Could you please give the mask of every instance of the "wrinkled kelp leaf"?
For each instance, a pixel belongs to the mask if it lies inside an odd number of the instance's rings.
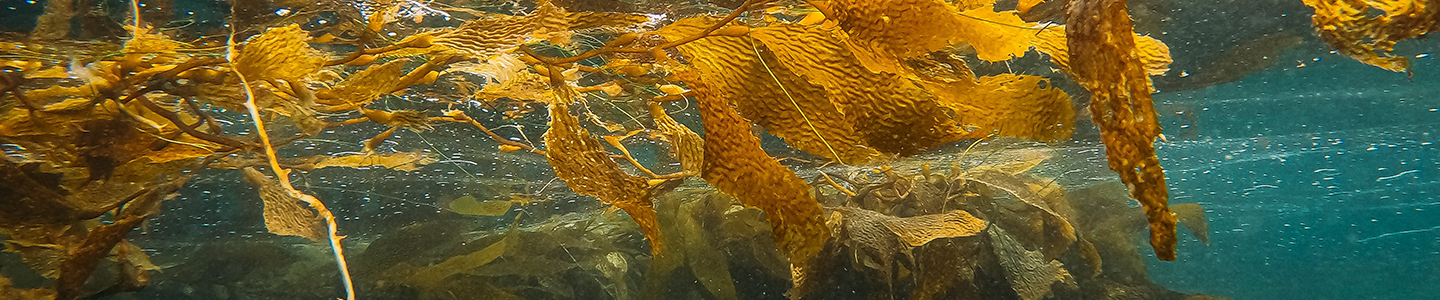
[[[319,161],[313,164],[313,169],[329,167],[345,167],[352,168],[375,167],[383,167],[406,172],[418,170],[420,166],[437,162],[438,160],[422,153],[418,151],[406,152],[377,155],[355,154],[335,157],[333,156],[318,156],[322,157]],[[306,169],[298,167],[296,169]]]
[[[550,129],[544,135],[547,159],[556,172],[556,176],[565,181],[570,188],[578,194],[594,197],[623,210],[639,225],[650,242],[653,254],[660,255],[663,245],[653,206],[650,186],[645,178],[626,174],[604,149],[603,144],[580,125],[579,119],[570,113],[567,105],[560,100],[550,105]]]
[[[1432,0],[1301,0],[1307,5],[1316,9],[1312,18],[1313,26],[1326,43],[1339,52],[1361,62],[1395,72],[1409,72],[1409,62],[1405,57],[1392,55],[1391,52],[1397,42],[1424,35],[1431,31],[1440,30],[1440,3]]]
[[[976,235],[986,227],[986,222],[977,218],[962,210],[956,210],[948,213],[927,215],[906,218],[884,217],[879,222],[911,247],[918,247],[926,244],[936,239]]]
[[[983,184],[1009,193],[1030,206],[1044,212],[1044,229],[1045,245],[1041,251],[1046,259],[1054,259],[1066,252],[1077,238],[1074,227],[1069,221],[1054,210],[1045,201],[1042,196],[1037,193],[1017,177],[992,170],[982,170],[963,174],[963,178]]]
[[[862,49],[851,47],[847,36],[813,27],[788,24],[780,24],[752,30],[749,35],[766,47],[774,57],[760,56],[770,69],[789,70],[797,79],[817,84],[825,89],[819,98],[806,98],[801,101],[820,101],[832,103],[843,115],[844,124],[850,125],[864,143],[858,146],[876,149],[883,153],[910,155],[931,147],[964,138],[966,134],[942,107],[936,98],[920,86],[895,74],[870,71],[860,57],[872,56]],[[747,115],[743,102],[736,101],[736,106],[742,108],[742,114]]]
[[[1059,261],[1047,259],[1038,251],[1029,251],[1017,240],[998,226],[991,226],[987,232],[991,245],[1012,287],[1022,300],[1035,300],[1044,298],[1051,293],[1051,285],[1058,281],[1069,282],[1073,281],[1068,271],[1064,269]]]
[[[743,37],[709,37],[678,47],[691,61],[700,74],[696,80],[701,80],[716,88],[714,96],[734,104],[739,112],[749,120],[765,127],[767,131],[785,139],[792,147],[809,153],[850,163],[862,163],[878,156],[878,151],[868,147],[852,121],[840,107],[829,100],[829,96],[824,87],[812,82],[781,65],[772,51],[759,52],[766,44]],[[708,18],[692,18],[678,21],[666,27],[661,34],[670,40],[676,40],[693,35],[715,21]]]
[[[848,164],[864,163],[878,157],[882,153],[910,155],[934,146],[964,138],[966,134],[937,102],[934,96],[918,85],[896,74],[870,71],[865,60],[874,56],[851,46],[844,34],[796,24],[778,24],[752,30],[747,37],[710,37],[678,47],[691,61],[699,72],[699,78],[715,87],[718,97],[730,99],[742,115],[784,139],[793,147],[817,155],[832,158]],[[679,20],[659,33],[672,41],[694,34],[713,21],[703,18]]]
[[[297,84],[302,81],[296,80],[307,78],[317,73],[327,60],[307,44],[308,35],[295,24],[289,26],[272,28],[263,34],[252,37],[245,42],[233,61],[233,68],[245,76],[252,84],[259,81],[281,79]]]
[[[546,1],[536,1],[537,7],[531,14],[523,16],[493,15],[469,21],[456,28],[436,33],[424,33],[408,38],[400,43],[408,43],[423,48],[419,51],[394,51],[386,55],[406,55],[424,53],[460,55],[464,57],[483,61],[512,50],[532,39],[538,40],[559,38],[568,39],[570,18],[564,10]]]
[[[959,123],[989,130],[1000,136],[1023,137],[1044,141],[1068,139],[1074,130],[1075,112],[1068,95],[1060,89],[1050,86],[1049,81],[1037,76],[1009,74],[999,75],[981,77],[973,81],[963,81],[946,84],[927,82],[926,86],[938,96],[940,103],[953,110]]]
[[[245,180],[256,187],[264,204],[263,208],[265,224],[268,231],[278,235],[289,235],[303,237],[315,242],[326,238],[323,231],[325,226],[322,221],[314,211],[300,199],[292,195],[281,186],[279,182],[272,180],[256,169],[247,167],[242,170]]]
[[[333,87],[316,91],[317,102],[328,105],[348,105],[362,106],[371,102],[386,94],[403,87],[400,83],[400,78],[403,74],[403,69],[410,60],[405,58],[401,58],[378,65],[373,65],[351,75]]]
[[[809,186],[792,171],[780,164],[760,147],[759,139],[750,134],[750,122],[741,117],[717,91],[698,79],[699,75],[689,71],[680,74],[697,94],[704,125],[704,163],[701,176],[714,187],[737,198],[743,204],[763,210],[770,221],[777,246],[788,254],[792,265],[802,269],[806,262],[817,254],[830,234],[822,219],[822,209],[811,193]]]
[[[657,130],[652,132],[651,136],[669,143],[670,155],[679,161],[683,172],[691,176],[700,174],[703,161],[703,139],[696,133],[672,119],[658,103],[650,102],[649,108]]]
[[[835,0],[827,6],[816,5],[828,18],[834,20],[857,40],[867,44],[870,48],[889,53],[898,58],[911,57],[937,50],[962,42],[967,43],[975,48],[978,58],[988,61],[1001,61],[1022,56],[1030,48],[1034,31],[1013,11],[997,12],[987,3],[979,7],[962,3],[960,9],[945,1],[933,0]]]
[[[1066,13],[1067,26],[1066,31],[1068,49],[1074,53],[1087,53],[1087,56],[1071,58],[1071,71],[1078,82],[1093,94],[1090,109],[1093,121],[1101,131],[1110,168],[1116,172],[1130,189],[1132,197],[1143,204],[1149,220],[1152,246],[1160,260],[1172,261],[1176,258],[1175,217],[1167,207],[1168,195],[1163,170],[1152,146],[1160,130],[1150,94],[1151,90],[1145,64],[1137,53],[1136,43],[1124,0],[1073,0]]]

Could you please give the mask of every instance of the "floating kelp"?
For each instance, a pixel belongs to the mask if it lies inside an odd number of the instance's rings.
[[[1307,5],[1315,9],[1312,21],[1316,30],[1326,43],[1341,53],[1361,62],[1395,72],[1410,72],[1409,62],[1405,57],[1392,55],[1395,44],[1401,41],[1422,36],[1433,31],[1440,30],[1440,3],[1430,0],[1387,0],[1363,1],[1301,0]]]
[[[1171,62],[1169,45],[1134,32],[1123,0],[1026,1],[852,0],[816,1],[561,1],[283,1],[233,1],[226,25],[205,30],[140,18],[176,8],[165,1],[133,5],[124,17],[75,2],[51,0],[24,42],[0,41],[0,182],[1,193],[0,226],[6,245],[39,279],[17,289],[0,277],[0,297],[94,298],[164,282],[200,286],[185,297],[232,298],[231,288],[264,286],[322,298],[338,290],[334,283],[396,298],[771,298],[786,292],[795,299],[1087,298],[1125,293],[1155,300],[1184,297],[1149,282],[1131,233],[1148,223],[1153,247],[1162,260],[1175,260],[1175,220],[1208,245],[1204,209],[1197,204],[1168,205],[1164,176],[1152,144],[1159,134],[1149,77],[1165,73]],[[165,239],[124,239],[158,213],[157,204],[194,176],[212,184],[219,175],[245,178],[259,193],[233,212],[252,221],[251,241],[182,246],[154,264],[145,253]],[[1412,1],[1336,5],[1304,1],[1317,9],[1317,31],[1341,52],[1392,70],[1405,66],[1388,52],[1395,42],[1433,31],[1434,5]],[[1051,146],[1014,141],[1065,142],[1077,131],[1073,83],[1090,91],[1090,112],[1123,191],[1078,189],[1053,173]],[[431,216],[383,216],[387,229],[357,218],[397,203],[418,204]],[[1034,23],[1021,16],[1068,6],[1066,24]],[[972,156],[976,139],[1034,149]],[[1299,37],[1280,35],[1256,42],[1277,53],[1295,45]],[[407,194],[392,197],[369,186],[402,181]],[[525,189],[468,189],[493,180]],[[1126,206],[1124,188],[1146,208],[1141,212]],[[359,253],[352,281],[345,248]],[[92,42],[65,41],[75,35],[110,35]],[[277,234],[330,242],[329,255],[313,243]],[[458,190],[432,194],[417,182]],[[1354,15],[1373,5],[1383,16]],[[1196,75],[1204,85],[1229,79]],[[1048,59],[1022,59],[1033,49]]]
[[[1160,131],[1151,96],[1152,89],[1145,63],[1137,53],[1137,43],[1133,35],[1124,0],[1078,0],[1071,2],[1067,8],[1067,46],[1071,52],[1088,53],[1085,59],[1072,60],[1070,71],[1091,94],[1090,111],[1094,122],[1101,130],[1110,167],[1131,190],[1132,196],[1144,205],[1150,222],[1151,244],[1160,260],[1171,261],[1175,259],[1175,217],[1167,207],[1168,195],[1163,170],[1155,153],[1153,144]]]

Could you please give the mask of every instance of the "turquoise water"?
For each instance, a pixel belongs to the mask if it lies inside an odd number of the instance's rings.
[[[1373,68],[1328,53],[1321,47],[1308,45],[1291,52],[1286,58],[1303,61],[1307,66],[1267,70],[1238,82],[1200,90],[1156,95],[1157,102],[1195,107],[1197,139],[1166,142],[1159,150],[1170,180],[1173,202],[1198,202],[1207,206],[1212,243],[1208,248],[1193,240],[1182,241],[1178,262],[1150,261],[1151,277],[1158,283],[1186,292],[1204,292],[1241,299],[1427,299],[1439,293],[1440,271],[1440,144],[1440,62],[1430,57],[1415,59],[1414,78]],[[1164,130],[1178,136],[1188,122],[1170,114]]]

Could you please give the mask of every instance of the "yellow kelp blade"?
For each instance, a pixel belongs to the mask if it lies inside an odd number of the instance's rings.
[[[1022,137],[1045,141],[1067,140],[1074,131],[1075,112],[1068,95],[1063,91],[1050,85],[1048,80],[1038,76],[1010,74],[1000,74],[952,83],[922,81],[929,91],[937,95],[940,103],[954,111],[958,123],[994,132],[999,136]]]
[[[885,154],[912,155],[931,147],[968,137],[946,108],[938,103],[935,94],[927,92],[925,88],[898,74],[873,71],[870,66],[881,64],[869,50],[854,47],[848,36],[841,32],[794,24],[777,24],[751,30],[743,37],[710,37],[677,47],[692,63],[698,73],[697,80],[710,84],[717,98],[729,99],[742,116],[765,127],[767,131],[785,139],[791,147],[848,164],[862,164]],[[679,20],[659,33],[670,40],[683,38],[709,25],[707,18]]]
[[[271,28],[263,34],[252,37],[245,42],[234,59],[233,68],[252,82],[280,79],[292,82],[301,82],[297,79],[307,78],[317,73],[326,61],[326,57],[319,55],[319,51],[309,46],[307,33],[294,24],[290,26]]]
[[[293,196],[281,187],[280,183],[266,176],[256,169],[249,167],[242,169],[245,180],[257,188],[264,203],[264,222],[268,231],[278,235],[290,235],[303,237],[315,242],[325,239],[324,235],[325,226],[314,210],[309,207],[301,200]]]
[[[578,194],[594,197],[625,211],[639,225],[651,244],[652,254],[661,255],[663,245],[652,202],[652,196],[646,179],[625,173],[604,149],[603,144],[580,125],[578,118],[569,113],[568,105],[562,100],[550,104],[550,127],[544,136],[547,159],[556,172],[556,176],[565,181],[568,187]]]
[[[794,76],[819,85],[825,88],[825,99],[806,99],[812,101],[828,101],[840,110],[862,140],[862,146],[875,149],[888,154],[911,155],[929,148],[963,138],[965,133],[940,103],[934,94],[898,74],[875,72],[867,68],[859,57],[873,55],[865,52],[870,50],[852,47],[850,36],[813,27],[790,24],[779,24],[751,30],[750,35],[774,54],[776,59],[770,67],[789,70]]]
[[[767,131],[786,140],[787,144],[797,149],[850,164],[863,163],[879,156],[880,152],[865,145],[848,113],[831,100],[826,88],[798,75],[780,64],[781,60],[761,42],[745,37],[721,37],[713,36],[677,47],[689,59],[698,72],[695,81],[703,81],[714,87],[712,96],[722,99],[728,99],[745,118],[765,127]],[[695,34],[716,21],[706,18],[692,18],[678,21],[662,29],[659,35],[673,41]],[[693,87],[696,82],[685,81]]]
[[[964,42],[974,47],[978,58],[988,61],[1002,61],[1022,56],[1031,46],[1035,31],[1013,11],[996,12],[990,3],[977,7],[975,1],[961,1],[961,8],[941,0],[835,0],[815,5],[830,19],[834,20],[857,40],[876,50],[888,53],[898,58],[906,58],[942,49],[953,44]]]
[[[658,103],[650,102],[649,108],[657,130],[651,136],[669,143],[670,155],[680,162],[683,174],[687,176],[699,175],[703,162],[703,139],[696,133],[672,119]]]
[[[1143,204],[1149,221],[1150,240],[1159,260],[1175,261],[1176,229],[1176,218],[1167,206],[1168,196],[1163,170],[1155,153],[1153,142],[1160,132],[1150,93],[1150,81],[1143,61],[1136,54],[1136,41],[1124,0],[1075,0],[1070,3],[1066,16],[1067,26],[1066,31],[1068,49],[1073,53],[1087,53],[1071,59],[1071,71],[1081,85],[1092,93],[1090,109],[1093,122],[1100,128],[1110,167],[1130,189],[1131,196]]]
[[[716,96],[718,92],[694,77],[699,76],[690,70],[678,74],[688,82],[695,82],[689,86],[697,92],[705,130],[703,178],[721,191],[734,196],[745,205],[763,210],[771,224],[776,243],[782,251],[788,254],[792,265],[801,268],[813,257],[817,255],[830,235],[829,228],[823,223],[821,206],[812,195],[810,187],[792,171],[781,164],[764,152],[758,139],[750,133],[750,123],[733,110],[727,100]]]
[[[1316,9],[1312,19],[1313,26],[1326,43],[1339,52],[1361,62],[1395,72],[1409,72],[1409,61],[1404,57],[1391,55],[1391,51],[1397,42],[1424,35],[1429,32],[1440,30],[1440,2],[1429,0],[1301,0],[1307,5]],[[1380,15],[1371,16],[1373,11],[1381,11]]]

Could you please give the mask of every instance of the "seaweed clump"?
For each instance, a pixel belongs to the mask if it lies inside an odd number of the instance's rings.
[[[81,299],[131,292],[149,285],[158,266],[126,236],[162,211],[163,203],[204,170],[238,175],[257,188],[266,230],[306,247],[329,248],[338,280],[349,300],[360,290],[428,298],[473,292],[503,298],[659,297],[675,293],[701,293],[726,300],[774,291],[796,298],[1037,298],[1125,294],[1138,300],[1184,297],[1149,283],[1128,234],[1147,224],[1152,248],[1160,260],[1176,260],[1177,221],[1208,243],[1198,205],[1169,205],[1164,175],[1153,145],[1159,135],[1150,77],[1166,73],[1172,60],[1165,42],[1135,33],[1124,0],[1021,1],[1014,9],[989,1],[892,0],[876,1],[724,1],[682,8],[651,1],[626,1],[624,7],[665,9],[666,15],[581,10],[594,5],[539,0],[530,5],[460,1],[231,1],[228,28],[176,28],[135,2],[118,18],[72,1],[49,1],[33,32],[0,41],[0,122],[0,195],[0,230],[7,246],[37,278],[18,288],[2,277],[0,295],[27,298]],[[516,215],[505,229],[460,232],[448,227],[433,240],[398,238],[348,241],[330,209],[311,185],[292,185],[291,178],[329,167],[412,172],[445,158],[399,137],[478,129],[465,147],[494,148],[493,155],[540,160],[574,194],[597,198],[607,209],[536,218],[532,207],[549,196],[513,193],[499,199],[456,198],[443,205],[443,223]],[[1077,129],[1073,95],[1088,94],[1091,120],[1100,130],[1110,168],[1143,212],[1123,206],[1125,192],[1108,191],[1078,205],[1061,185],[1025,173],[1045,159],[934,170],[910,158],[957,142],[1009,138],[1046,142],[1068,140]],[[1383,16],[1358,16],[1361,5],[1304,1],[1316,9],[1316,29],[1333,47],[1364,62],[1397,71],[1408,67],[1389,53],[1393,43],[1435,30],[1435,7],[1414,0],[1379,3]],[[1044,64],[1019,60],[1034,49],[1067,78],[972,70],[976,63]],[[547,117],[544,137],[534,144],[517,121],[518,134],[492,130],[496,123]],[[1063,4],[1063,25],[1026,21],[1029,10]],[[393,253],[419,241],[438,247],[417,257],[393,257]],[[342,150],[318,154],[297,145],[331,138]],[[422,235],[446,226],[421,224],[392,229],[393,234]],[[345,249],[364,247],[353,279]],[[784,146],[765,143],[757,130],[779,137]],[[178,264],[189,274],[212,263]],[[73,22],[107,25],[69,30]],[[857,290],[838,289],[841,283],[862,282]],[[274,256],[307,260],[315,255]]]

